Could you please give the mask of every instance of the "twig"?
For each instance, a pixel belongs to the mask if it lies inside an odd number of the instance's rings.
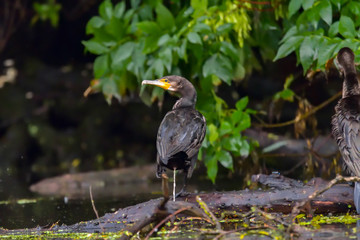
[[[301,208],[305,206],[308,202],[326,191],[336,184],[341,181],[351,182],[355,181],[360,182],[360,177],[344,177],[340,175],[337,175],[336,178],[335,178],[332,180],[323,188],[315,191],[307,198],[297,203],[293,209],[291,213],[291,214],[293,217],[297,216],[299,213]],[[293,219],[294,220],[296,218],[293,218]]]
[[[295,119],[288,121],[280,123],[272,124],[252,124],[257,127],[272,128],[282,127],[294,124],[306,118],[315,113],[326,106],[327,105],[338,98],[342,95],[342,93],[340,90],[339,92],[312,109],[299,117],[296,117]]]
[[[181,224],[182,224],[186,221],[199,220],[199,221],[203,220],[209,223],[209,224],[213,224],[213,222],[209,219],[201,217],[188,217],[186,218],[181,220],[178,224],[173,227],[165,237],[166,238],[168,238],[171,233],[172,232],[177,230]]]
[[[102,231],[103,232],[105,232],[103,227],[99,219],[99,217],[98,212],[95,206],[94,199],[93,201],[92,189],[92,185],[90,185],[89,190],[90,196],[92,207],[95,213],[98,220],[99,220],[99,224]]]
[[[158,223],[147,235],[144,240],[148,240],[149,238],[157,229],[171,218],[176,215],[184,211],[191,209],[190,205],[189,207],[182,208],[169,215]]]
[[[202,200],[200,196],[196,196],[196,200],[205,213],[210,217],[213,222],[213,223],[216,227],[217,230],[221,230],[221,225],[218,220],[215,216],[210,210],[206,203]]]
[[[284,221],[281,221],[283,220],[277,218],[270,214],[263,211],[256,207],[252,207],[253,212],[257,213],[268,219],[273,220],[271,221],[275,221],[285,226],[289,226],[289,224]]]

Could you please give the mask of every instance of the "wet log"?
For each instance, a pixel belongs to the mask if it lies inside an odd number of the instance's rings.
[[[156,165],[151,163],[150,165],[140,166],[135,166],[127,168],[116,169],[92,172],[71,174],[67,174],[42,180],[30,186],[30,190],[39,194],[49,196],[66,197],[70,199],[75,199],[89,197],[89,188],[91,185],[94,197],[97,198],[98,196],[107,198],[127,196],[130,191],[134,195],[146,192],[152,192],[159,191],[161,188],[160,181],[154,181],[156,174],[155,176]]]
[[[229,217],[235,217],[240,213],[249,211],[253,206],[268,212],[281,212],[286,214],[291,212],[296,203],[308,198],[314,191],[325,188],[328,182],[318,178],[314,179],[307,184],[275,174],[269,175],[258,174],[253,176],[252,180],[271,188],[262,190],[247,190],[228,192],[217,192],[196,194],[192,193],[186,196],[177,198],[176,202],[170,201],[166,202],[167,215],[181,208],[197,206],[196,196],[200,196],[212,212],[217,216],[225,215]],[[69,226],[53,226],[51,231],[72,232],[114,232],[124,230],[130,230],[137,224],[145,219],[151,219],[157,212],[164,198],[159,198],[121,209],[114,213],[109,213],[98,219],[79,223]],[[310,206],[314,212],[318,214],[337,213],[346,213],[354,210],[353,199],[353,188],[347,184],[338,184],[329,189],[322,194],[310,201]],[[7,233],[15,233],[13,230]]]

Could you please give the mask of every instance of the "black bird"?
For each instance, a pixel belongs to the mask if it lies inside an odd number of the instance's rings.
[[[173,170],[183,170],[184,174],[184,184],[181,190],[177,195],[178,196],[185,192],[187,181],[192,175],[198,155],[199,149],[204,139],[206,131],[206,121],[203,115],[196,110],[195,107],[197,97],[197,93],[191,82],[184,78],[179,76],[171,75],[155,80],[143,80],[141,84],[148,84],[158,86],[166,90],[172,91],[180,94],[180,99],[177,100],[172,109],[166,114],[161,123],[158,130],[156,146],[157,146],[157,177],[160,178],[162,173],[165,172],[165,168]],[[175,192],[175,178],[174,180],[174,194]]]
[[[342,93],[342,97],[337,104],[335,108],[335,114],[332,118],[332,131],[333,135],[336,140],[344,162],[345,163],[345,167],[352,175],[360,177],[360,85],[355,66],[354,58],[354,54],[351,49],[346,47],[340,50],[336,58],[336,62],[340,71],[344,77]],[[354,203],[358,213],[360,213],[360,183],[356,181],[354,191]]]

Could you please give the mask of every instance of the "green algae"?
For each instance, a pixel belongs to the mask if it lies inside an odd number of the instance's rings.
[[[325,216],[321,214],[317,215],[310,219],[307,219],[304,214],[300,214],[296,217],[299,225],[304,226],[308,226],[319,227],[324,224],[346,224],[344,225],[355,224],[359,219],[360,221],[360,216],[358,215],[350,215],[350,214],[334,216]]]

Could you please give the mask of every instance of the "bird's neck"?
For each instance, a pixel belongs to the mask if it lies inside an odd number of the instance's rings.
[[[181,98],[177,100],[173,107],[173,109],[188,107],[191,108],[195,108],[195,107],[197,96],[195,89],[192,86],[187,89],[184,89],[181,93],[180,91],[181,97]]]
[[[359,82],[357,76],[356,70],[354,68],[354,71],[346,71],[345,73],[343,85],[343,98],[355,95],[360,95],[360,89]]]

